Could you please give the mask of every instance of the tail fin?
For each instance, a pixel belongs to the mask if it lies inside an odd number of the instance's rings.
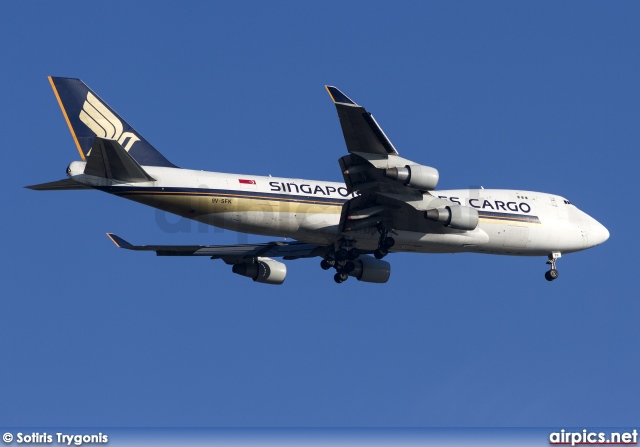
[[[79,79],[55,77],[50,76],[49,80],[81,156],[85,161],[96,137],[117,140],[120,144],[134,159],[140,165],[152,166],[177,167],[168,160],[140,135],[133,128],[102,100],[85,84]]]

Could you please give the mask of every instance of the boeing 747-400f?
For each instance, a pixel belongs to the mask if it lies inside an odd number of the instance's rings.
[[[185,246],[133,245],[113,234],[107,234],[118,247],[138,251],[154,251],[161,256],[207,256],[231,264],[233,272],[266,284],[282,284],[286,276],[286,265],[271,258],[293,259],[319,257],[322,269],[335,269],[334,280],[340,284],[351,276],[365,282],[386,283],[390,276],[390,264],[382,258],[391,252],[449,253],[468,252],[520,256],[545,256],[550,268],[544,275],[550,282],[558,277],[556,262],[561,255],[587,249],[607,241],[609,233],[605,227],[561,196],[530,191],[482,189],[436,190],[440,174],[436,169],[402,158],[371,114],[333,86],[326,87],[336,107],[349,154],[338,159],[345,183],[199,171],[180,168],[170,162],[79,79],[48,77],[81,157],[68,166],[67,179],[28,187],[35,190],[97,189],[210,225],[241,232],[291,239],[258,244]]]

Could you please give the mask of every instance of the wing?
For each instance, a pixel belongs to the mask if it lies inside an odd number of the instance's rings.
[[[335,104],[337,109],[347,148],[349,152],[363,152],[382,155],[393,154],[397,155],[398,153],[391,142],[382,130],[372,115],[345,95],[338,88],[331,86],[325,86]]]
[[[333,246],[321,246],[297,242],[272,242],[260,244],[247,244],[223,246],[217,245],[204,246],[200,245],[181,246],[169,245],[138,246],[131,244],[114,234],[107,233],[108,237],[112,240],[117,247],[137,251],[155,251],[158,256],[207,256],[213,259],[221,259],[226,263],[232,266],[232,273],[252,278],[256,282],[277,285],[284,283],[287,272],[286,265],[271,258],[281,258],[289,260],[319,256],[323,258],[322,268],[326,270],[335,264],[328,264],[326,258],[329,252],[333,253]],[[355,277],[360,281],[380,283],[388,282],[390,271],[389,263],[378,260],[366,255],[372,251],[362,250],[358,259],[354,259],[351,268],[343,273]],[[345,278],[341,278],[339,282],[343,282]]]
[[[346,202],[343,207],[340,226],[343,232],[354,231],[381,225],[390,229],[424,232],[439,230],[442,225],[425,220],[425,209],[443,205],[443,201],[432,196],[429,192],[437,186],[439,175],[437,170],[400,157],[394,146],[371,114],[333,86],[325,86],[336,106],[347,148],[350,154],[339,159],[340,166],[348,191],[358,193],[357,197]]]
[[[137,251],[155,251],[158,256],[207,256],[213,259],[222,259],[228,264],[234,264],[260,257],[280,257],[287,260],[319,256],[323,256],[326,252],[326,247],[298,242],[272,242],[260,244],[220,245],[192,245],[188,246],[170,245],[133,245],[115,234],[107,233],[107,235],[117,247]]]
[[[346,185],[350,193],[356,191],[362,194],[369,193],[387,193],[421,198],[424,192],[435,189],[438,181],[439,175],[437,170],[400,157],[398,153],[386,135],[370,113],[350,99],[336,87],[326,86],[328,91],[336,106],[348,151],[350,155],[342,157],[339,161]]]

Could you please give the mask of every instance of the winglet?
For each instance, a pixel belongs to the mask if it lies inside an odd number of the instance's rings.
[[[353,105],[357,106],[357,104],[349,98],[337,88],[333,86],[325,86],[334,103],[341,103],[346,104]]]
[[[134,246],[129,243],[123,239],[116,235],[111,233],[107,233],[107,235],[118,248],[124,248],[129,249]]]

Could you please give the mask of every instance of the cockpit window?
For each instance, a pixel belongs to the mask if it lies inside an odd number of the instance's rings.
[[[564,202],[564,203],[568,205],[572,205],[571,202],[565,199]]]

